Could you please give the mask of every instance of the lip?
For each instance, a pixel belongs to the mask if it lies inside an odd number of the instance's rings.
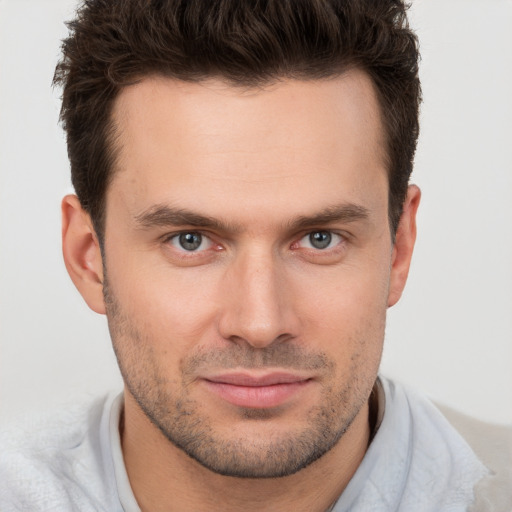
[[[312,382],[311,378],[285,372],[274,372],[260,375],[238,372],[240,373],[230,373],[212,376],[202,379],[207,389],[226,401],[236,406],[250,408],[270,408],[282,405],[292,399]]]

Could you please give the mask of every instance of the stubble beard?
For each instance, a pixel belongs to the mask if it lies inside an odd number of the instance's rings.
[[[242,478],[277,478],[291,475],[308,466],[331,450],[345,433],[367,401],[374,382],[362,377],[357,367],[347,371],[353,378],[346,379],[338,389],[324,387],[321,400],[309,410],[305,426],[274,436],[255,436],[251,439],[236,437],[236,432],[222,434],[208,416],[201,411],[201,405],[187,394],[186,376],[206,364],[219,366],[225,369],[237,367],[250,368],[280,367],[303,370],[321,370],[327,381],[335,374],[336,365],[322,353],[308,351],[290,344],[273,345],[264,349],[256,349],[248,345],[235,345],[222,353],[217,350],[194,354],[181,365],[181,375],[172,382],[159,365],[150,340],[123,310],[104,279],[104,293],[109,328],[119,367],[127,389],[147,417],[171,443],[206,468],[220,475]],[[246,421],[255,423],[270,420],[277,414],[274,410],[239,408],[239,414]],[[358,357],[352,357],[352,364],[357,366]]]

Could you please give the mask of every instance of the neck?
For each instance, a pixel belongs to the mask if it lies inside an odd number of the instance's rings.
[[[368,418],[368,403],[364,406],[334,448],[307,467],[290,476],[278,478],[247,479],[223,476],[208,470],[170,443],[142,412],[129,394],[125,392],[124,426],[122,433],[122,444],[125,463],[131,486],[142,512],[169,512],[185,510],[193,510],[215,512],[270,510],[277,512],[323,512],[329,509],[343,491],[358,467],[367,449],[370,433]]]

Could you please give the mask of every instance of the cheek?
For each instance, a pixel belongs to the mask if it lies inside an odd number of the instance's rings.
[[[301,298],[303,313],[313,323],[317,318],[326,328],[339,329],[344,325],[348,327],[364,326],[374,318],[385,316],[389,283],[389,272],[372,269],[358,269],[344,268],[321,277],[314,275],[307,279],[302,278],[297,280],[295,295]]]
[[[108,259],[117,263],[108,266],[109,281],[120,305],[133,324],[143,327],[149,343],[159,350],[166,352],[172,348],[174,354],[186,353],[191,348],[200,345],[212,346],[219,338],[217,331],[218,316],[229,301],[230,291],[226,289],[226,268],[220,265],[212,265],[184,268],[174,268],[164,261],[143,252],[131,251]],[[366,251],[364,259],[356,255],[346,263],[330,267],[315,266],[283,268],[284,276],[281,293],[301,325],[301,332],[297,333],[304,343],[321,345],[326,350],[341,357],[359,350],[363,342],[368,350],[379,351],[383,336],[389,279],[389,270],[385,258],[369,257]]]
[[[214,322],[215,314],[215,291],[218,278],[214,275],[208,275],[195,269],[175,270],[163,265],[140,265],[134,264],[131,269],[122,269],[117,265],[110,278],[117,298],[125,312],[134,324],[143,326],[152,345],[173,345],[173,350],[184,348],[203,339]],[[130,279],[125,279],[126,275],[134,276]]]
[[[388,272],[383,268],[379,271],[374,268],[345,268],[341,271],[334,272],[328,278],[303,281],[296,291],[296,295],[303,298],[300,314],[306,342],[310,338],[336,359],[340,370],[344,373],[356,366],[365,367],[371,372],[377,370],[380,360],[384,337],[387,306]]]

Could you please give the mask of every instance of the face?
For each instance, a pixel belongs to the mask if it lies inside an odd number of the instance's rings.
[[[336,79],[321,81],[285,81],[259,89],[238,89],[214,80],[194,85],[161,78],[147,79],[122,91],[113,115],[118,127],[120,153],[115,174],[107,194],[104,265],[105,303],[112,340],[135,414],[145,414],[173,444],[216,473],[242,477],[272,477],[292,474],[334,448],[365,405],[376,377],[383,343],[386,310],[389,303],[393,248],[388,221],[388,184],[383,155],[383,135],[375,93],[369,79],[361,72],[353,71]]]

